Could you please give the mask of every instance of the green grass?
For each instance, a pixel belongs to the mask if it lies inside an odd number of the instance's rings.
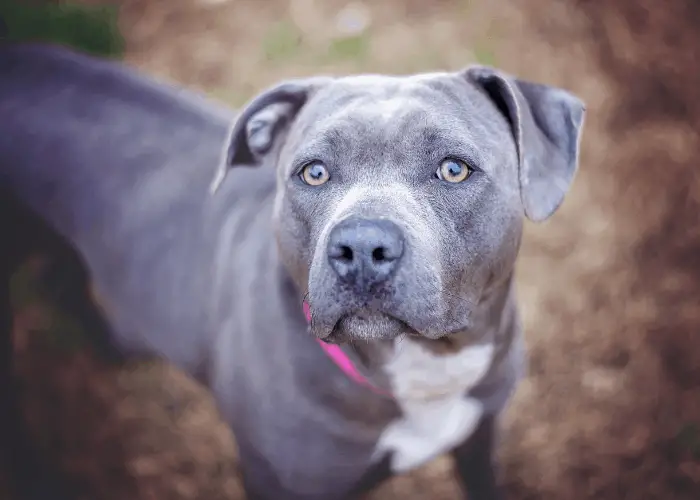
[[[268,61],[276,61],[287,60],[293,57],[299,53],[301,46],[301,34],[297,28],[292,24],[287,22],[281,22],[272,26],[266,35],[263,44],[263,50],[265,57]]]
[[[66,314],[53,304],[51,294],[39,277],[40,272],[36,265],[26,263],[18,268],[10,280],[10,295],[12,307],[15,312],[31,307],[36,313],[41,315],[42,327],[36,327],[28,332],[34,340],[41,340],[43,345],[69,352],[79,349],[89,344],[90,337],[80,321]]]
[[[681,450],[683,452],[689,455],[693,460],[700,460],[700,425],[695,422],[689,422],[681,428],[675,438],[676,444]]]
[[[239,89],[233,89],[226,87],[219,87],[217,88],[213,88],[207,92],[208,96],[213,99],[223,103],[234,108],[240,108],[246,104],[257,89],[250,89],[247,93]]]
[[[368,53],[369,49],[369,37],[363,34],[336,39],[330,43],[326,56],[328,60],[353,60],[360,61],[364,60]]]
[[[98,56],[107,57],[121,57],[124,49],[123,41],[117,25],[118,11],[117,6],[85,6],[66,3],[54,4],[31,2],[24,0],[0,0],[0,36],[4,41],[15,42],[40,41],[61,44]]]
[[[319,51],[311,48],[305,44],[301,33],[298,28],[289,22],[284,21],[272,25],[266,34],[262,44],[262,50],[265,60],[273,63],[293,61],[309,56],[320,64],[342,61],[363,61],[368,54],[370,41],[365,34],[334,39]]]
[[[477,45],[473,50],[474,56],[477,62],[482,65],[491,66],[497,66],[495,55],[493,51],[482,43]]]

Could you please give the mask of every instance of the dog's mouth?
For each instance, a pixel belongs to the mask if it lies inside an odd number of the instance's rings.
[[[324,340],[330,343],[344,343],[349,341],[364,340],[364,341],[393,339],[403,335],[419,335],[417,331],[404,321],[394,316],[380,311],[370,310],[362,310],[343,315],[338,320],[328,336]]]

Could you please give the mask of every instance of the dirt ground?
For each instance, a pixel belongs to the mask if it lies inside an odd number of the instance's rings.
[[[335,0],[128,0],[123,2],[121,26],[126,40],[127,62],[157,76],[207,91],[216,97],[239,106],[256,91],[280,79],[309,74],[365,71],[400,73],[436,69],[456,69],[474,62],[496,65],[522,77],[567,87],[581,95],[588,105],[581,169],[571,194],[556,216],[544,225],[528,225],[518,269],[518,281],[531,360],[530,372],[506,417],[501,450],[511,500],[558,499],[700,499],[700,245],[700,62],[693,47],[700,47],[700,6],[692,0],[619,0],[615,2],[520,0],[400,0],[349,3]],[[236,474],[234,441],[204,389],[160,361],[111,366],[84,349],[55,349],[33,339],[42,322],[31,304],[23,309],[15,330],[27,418],[40,449],[61,467],[85,499],[242,500]],[[439,459],[415,474],[394,480],[370,496],[374,500],[459,499],[447,459]]]

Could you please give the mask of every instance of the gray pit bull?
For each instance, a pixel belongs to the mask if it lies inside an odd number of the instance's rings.
[[[125,66],[46,45],[19,45],[0,50],[0,180],[77,248],[90,273],[93,290],[113,331],[113,342],[123,353],[163,356],[208,385],[237,439],[246,494],[252,500],[342,499],[356,497],[393,474],[408,472],[445,453],[451,453],[469,500],[502,499],[494,453],[496,423],[526,366],[512,277],[525,217],[537,222],[549,218],[561,203],[576,173],[584,103],[568,91],[518,79],[490,67],[470,67],[462,71],[400,76],[365,75],[288,80],[260,93],[237,115],[195,93],[141,76]]]

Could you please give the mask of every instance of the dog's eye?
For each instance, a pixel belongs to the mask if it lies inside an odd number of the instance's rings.
[[[472,174],[473,170],[465,163],[463,161],[451,158],[447,158],[441,162],[440,166],[436,172],[436,176],[440,179],[452,183],[460,183],[467,179]]]
[[[330,175],[326,167],[321,162],[315,161],[304,166],[300,174],[302,181],[307,184],[313,186],[318,186],[323,184],[330,179]]]

